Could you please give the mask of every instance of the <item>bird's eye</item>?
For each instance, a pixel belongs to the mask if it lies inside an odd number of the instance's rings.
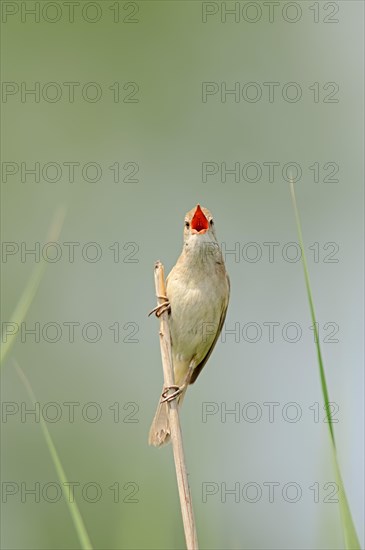
[[[190,227],[190,223],[187,221],[185,221],[185,227],[188,228]]]
[[[210,224],[211,226],[214,225],[214,222],[212,218],[210,221]]]

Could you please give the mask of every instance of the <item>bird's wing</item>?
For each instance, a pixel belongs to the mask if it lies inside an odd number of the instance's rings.
[[[228,290],[227,297],[223,305],[221,315],[217,332],[213,342],[207,353],[201,362],[195,367],[190,380],[190,384],[193,384],[196,380],[198,376],[208,360],[214,348],[222,329],[226,316],[228,306],[230,291],[230,280],[228,274],[226,274],[228,286]]]

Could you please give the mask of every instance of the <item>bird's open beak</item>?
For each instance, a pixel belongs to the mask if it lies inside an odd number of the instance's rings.
[[[209,228],[209,223],[206,217],[201,209],[199,203],[196,208],[196,210],[193,217],[191,221],[191,233],[193,233],[204,234]]]

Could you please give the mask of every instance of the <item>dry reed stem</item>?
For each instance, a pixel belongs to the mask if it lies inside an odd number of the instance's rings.
[[[171,433],[171,439],[181,508],[186,544],[188,550],[198,550],[198,543],[194,516],[190,491],[187,474],[179,416],[177,399],[168,402],[169,410],[169,418]],[[170,332],[168,322],[168,312],[166,311],[160,315],[160,344],[164,378],[164,386],[167,388],[174,385],[174,376],[171,349],[171,345]],[[162,263],[158,261],[155,265],[155,284],[157,300],[159,306],[165,302],[166,290],[165,286],[164,269]]]

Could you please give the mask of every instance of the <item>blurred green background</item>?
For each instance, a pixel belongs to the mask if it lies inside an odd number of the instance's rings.
[[[270,23],[268,3],[175,1],[80,2],[71,7],[65,2],[2,2],[2,204],[3,274],[2,320],[7,323],[37,264],[35,255],[21,255],[22,246],[48,254],[47,267],[39,289],[2,370],[2,548],[51,549],[80,548],[65,500],[57,497],[57,476],[36,418],[24,412],[32,404],[14,369],[15,359],[30,380],[69,481],[77,483],[75,496],[94,548],[183,548],[184,542],[171,448],[149,449],[146,439],[162,383],[157,321],[146,316],[155,304],[153,262],[160,258],[168,273],[181,251],[184,213],[199,202],[214,213],[218,235],[226,252],[232,290],[225,331],[238,327],[240,333],[221,339],[200,379],[188,392],[181,415],[190,482],[201,548],[288,549],[343,548],[339,509],[332,496],[334,478],[311,326],[301,263],[288,261],[296,252],[286,244],[298,241],[287,181],[281,176],[284,164],[296,162],[303,172],[296,185],[331,399],[338,408],[335,429],[344,483],[360,540],[363,546],[363,286],[363,4],[359,2],[279,2]],[[255,182],[229,174],[223,183],[220,166],[259,164],[263,175]],[[66,212],[58,247],[44,247],[49,229],[58,212]],[[261,89],[263,97],[254,103],[229,94],[222,102],[221,87],[232,89],[236,83],[250,95]],[[283,100],[285,85],[294,81],[303,93],[297,103]],[[203,82],[215,82],[219,91],[202,102]],[[202,164],[207,161],[220,171],[203,181]],[[273,183],[269,181],[267,163],[278,162]],[[211,403],[216,413],[203,419],[205,403]],[[277,483],[273,503],[269,498],[268,482]],[[39,179],[25,172],[39,162]],[[269,259],[269,242],[278,243],[272,263]],[[269,402],[277,403],[273,423],[269,418]],[[324,180],[338,165],[337,182]],[[278,82],[271,102],[267,82]],[[267,323],[278,323],[271,342]],[[240,410],[240,417],[224,414],[224,408]],[[297,323],[301,332],[297,343],[293,326],[286,323]],[[23,92],[39,85],[39,97]],[[74,101],[69,101],[69,82],[74,82]],[[74,182],[69,175],[70,163],[76,163]],[[263,414],[255,423],[247,420],[259,411]],[[224,489],[238,488],[239,494],[224,494]],[[319,167],[319,182],[315,181],[313,164]],[[25,331],[39,327],[39,338]],[[69,323],[78,323],[71,339]],[[286,483],[294,484],[284,499]],[[74,422],[70,421],[71,402],[74,406]],[[206,496],[207,482],[215,494]],[[258,249],[263,255],[251,262]],[[35,487],[38,497],[26,492]],[[256,329],[263,332],[254,343]],[[261,488],[261,498],[251,501]]]

